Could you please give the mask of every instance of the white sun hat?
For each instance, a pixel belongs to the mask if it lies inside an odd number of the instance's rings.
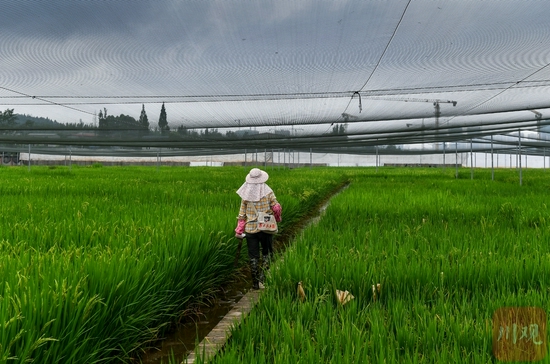
[[[246,177],[246,182],[249,183],[254,184],[265,183],[268,179],[269,178],[268,174],[264,171],[257,168],[253,168]]]
[[[268,174],[264,171],[254,167],[246,177],[245,182],[236,192],[243,200],[250,201],[259,201],[263,197],[274,191],[265,183],[268,178]]]

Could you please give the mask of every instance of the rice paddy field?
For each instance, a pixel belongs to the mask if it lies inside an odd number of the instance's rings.
[[[497,333],[511,342],[513,332],[494,327],[493,315],[497,309],[510,307],[537,307],[545,312],[549,310],[550,256],[550,210],[548,206],[550,175],[544,171],[528,171],[521,187],[516,170],[497,170],[493,182],[490,171],[476,171],[474,180],[470,180],[470,171],[461,171],[457,180],[453,171],[408,169],[346,170],[351,180],[349,187],[333,198],[319,222],[308,227],[279,258],[272,270],[264,293],[258,304],[241,326],[233,331],[231,339],[213,363],[499,363],[493,352],[493,339]],[[546,363],[546,317],[542,321],[532,322],[521,335],[518,324],[517,345],[523,340],[540,350],[538,358]],[[335,293],[337,289],[350,292],[355,298],[342,305]],[[301,280],[306,297],[302,302],[296,288]],[[507,358],[522,358],[512,355]]]
[[[550,272],[550,211],[547,206],[550,174],[541,170],[524,170],[522,187],[516,170],[497,170],[493,182],[490,171],[476,170],[473,181],[468,169],[455,178],[454,169],[331,168],[269,169],[269,183],[283,207],[282,232],[298,232],[299,223],[337,190],[320,218],[295,235],[293,241],[277,254],[260,301],[213,361],[217,363],[498,363],[493,351],[494,311],[504,307],[537,307],[548,313]],[[138,354],[189,312],[194,303],[209,299],[221,285],[237,273],[233,265],[237,243],[233,236],[240,199],[235,193],[249,170],[244,168],[66,167],[1,168],[0,243],[0,363],[139,363]],[[527,338],[546,356],[546,317],[536,333],[530,326]],[[348,291],[354,298],[342,305],[335,290]],[[302,281],[306,299],[301,299],[295,287]]]
[[[236,273],[233,266],[237,243],[233,235],[241,199],[235,194],[249,170],[242,168],[147,168],[143,167],[107,168],[97,165],[91,168],[65,167],[1,168],[0,241],[0,363],[114,363],[135,362],[143,348],[153,344],[170,326],[188,313],[193,304],[207,300]],[[270,181],[285,209],[286,223],[292,223],[345,181],[345,177],[336,171],[326,171],[316,174],[303,170],[273,172]]]

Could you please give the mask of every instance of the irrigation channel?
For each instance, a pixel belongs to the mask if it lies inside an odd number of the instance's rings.
[[[180,324],[161,341],[158,346],[145,352],[138,361],[143,364],[154,364],[167,363],[174,358],[182,360],[192,353],[197,345],[235,306],[251,288],[248,267],[244,267],[235,280],[220,288],[219,294],[210,304],[197,307],[197,311],[187,321]],[[312,224],[318,223],[333,197],[337,195],[350,185],[347,181],[319,203],[318,207],[309,214],[296,229],[289,233],[278,236],[274,242],[276,254],[279,255],[298,233]],[[246,253],[245,241],[243,242],[241,260]]]

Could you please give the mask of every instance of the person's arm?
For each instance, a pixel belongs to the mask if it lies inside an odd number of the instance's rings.
[[[241,205],[238,217],[237,216],[238,221],[237,226],[235,229],[236,237],[240,239],[244,238],[244,234],[246,225],[246,204],[244,200],[241,203]]]
[[[236,228],[235,229],[235,236],[238,238],[243,238],[244,236],[245,229],[246,225],[246,221],[244,220],[238,220],[238,223]]]

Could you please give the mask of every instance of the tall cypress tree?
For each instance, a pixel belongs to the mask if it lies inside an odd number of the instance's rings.
[[[142,110],[140,115],[139,122],[140,126],[144,129],[149,129],[149,124],[148,119],[144,106],[144,104],[142,104]]]
[[[158,123],[159,129],[162,132],[169,131],[170,129],[167,122],[167,117],[164,102],[162,105]]]

